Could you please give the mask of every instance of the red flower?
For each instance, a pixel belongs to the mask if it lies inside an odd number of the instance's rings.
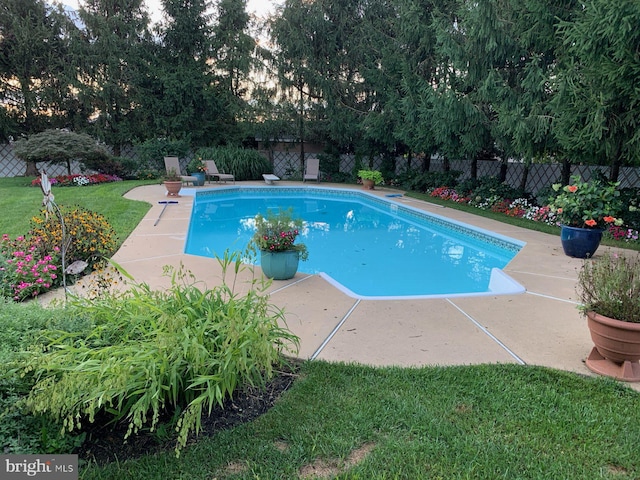
[[[595,220],[591,219],[590,219],[586,221],[585,224],[590,227],[593,227],[597,225],[597,222]]]
[[[612,216],[606,216],[602,219],[607,223],[612,223],[616,221],[616,218]]]
[[[578,190],[578,186],[574,185],[571,185],[567,187],[568,191],[570,191],[572,193],[576,192]]]

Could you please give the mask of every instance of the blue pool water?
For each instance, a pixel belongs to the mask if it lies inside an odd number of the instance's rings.
[[[251,238],[254,228],[254,218],[257,213],[266,213],[268,209],[293,208],[294,215],[304,218],[305,227],[297,241],[307,244],[310,260],[300,263],[299,272],[322,275],[344,291],[354,297],[377,298],[448,296],[511,293],[520,293],[524,289],[499,270],[506,266],[524,244],[519,241],[501,236],[435,215],[425,213],[402,204],[396,199],[382,199],[363,192],[313,187],[228,187],[196,193],[185,250],[186,253],[209,257],[222,256],[225,250],[244,250]]]

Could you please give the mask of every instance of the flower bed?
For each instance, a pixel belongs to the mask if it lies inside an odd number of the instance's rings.
[[[473,195],[465,196],[459,193],[453,188],[442,186],[428,192],[431,197],[470,205],[485,210],[489,210],[509,216],[545,223],[549,225],[560,226],[561,223],[557,207],[551,204],[540,206],[525,198],[507,199],[494,195],[488,198],[477,197]],[[640,237],[638,230],[623,225],[623,219],[617,219],[603,214],[601,223],[606,227],[605,234],[618,241],[629,242],[637,242]],[[565,189],[570,193],[576,193],[577,189],[570,186]],[[588,219],[584,222],[588,225],[593,223]]]
[[[95,174],[84,174],[62,175],[49,178],[51,185],[60,186],[80,186],[121,181],[123,180],[115,175],[110,175],[99,173]],[[40,187],[41,183],[40,176],[31,182],[32,186]]]

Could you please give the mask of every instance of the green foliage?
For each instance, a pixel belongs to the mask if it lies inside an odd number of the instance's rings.
[[[472,204],[480,203],[492,198],[507,199],[528,198],[526,193],[509,185],[505,182],[501,182],[497,177],[483,177],[474,182],[462,186],[461,191],[463,194],[470,186],[469,194]]]
[[[592,311],[607,317],[627,322],[640,323],[640,254],[615,254],[608,251],[603,254],[585,261],[579,273],[577,289],[582,303],[581,308],[583,312]]]
[[[7,252],[0,251],[0,301],[5,298],[8,298],[12,296],[14,292],[14,286],[16,282],[16,274],[9,261],[13,257]]]
[[[63,14],[61,6],[54,8],[51,4],[42,0],[4,0],[0,5],[0,95],[3,111],[0,115],[0,135],[32,134],[45,129],[68,124],[70,90],[65,83],[73,69],[69,61],[69,32],[74,29],[72,22]]]
[[[408,189],[419,192],[425,192],[441,186],[447,186],[451,188],[455,187],[458,183],[458,178],[463,172],[452,170],[448,172],[425,172],[419,173],[415,171],[410,171],[403,174],[400,178],[402,185]]]
[[[161,171],[165,170],[163,160],[165,156],[174,156],[183,157],[187,156],[190,150],[189,143],[185,140],[150,139],[140,143],[135,143],[135,151],[141,168],[155,169]]]
[[[580,175],[572,176],[570,185],[553,184],[553,188],[558,194],[551,201],[550,206],[552,211],[556,212],[561,223],[568,226],[590,228],[604,228],[610,223],[622,224],[622,220],[614,218],[621,213],[622,207],[617,189],[618,183],[604,183],[597,179],[593,179],[589,181],[582,181]]]
[[[38,351],[41,347],[43,331],[54,326],[71,326],[71,322],[66,318],[62,309],[46,309],[36,302],[25,304],[16,304],[0,299],[0,449],[6,454],[68,453],[83,440],[83,436],[70,435],[60,436],[60,425],[43,416],[30,415],[20,407],[20,402],[33,386],[33,376],[20,376],[15,369],[31,355],[33,351]]]
[[[557,76],[552,77],[558,93],[555,99],[554,125],[556,135],[573,162],[609,163],[615,168],[625,165],[640,165],[640,138],[638,127],[640,120],[639,97],[637,87],[640,70],[637,47],[640,43],[640,30],[636,26],[640,20],[640,3],[634,0],[622,0],[614,3],[604,0],[594,0],[581,4],[572,19],[561,23],[558,33],[565,51],[558,65]]]
[[[71,174],[69,165],[72,160],[80,160],[89,164],[97,164],[110,158],[109,154],[104,145],[98,144],[93,138],[86,134],[80,134],[63,130],[45,130],[26,139],[21,139],[14,142],[13,148],[16,155],[23,160],[29,162],[67,163],[68,173]]]
[[[636,188],[624,188],[619,190],[620,194],[619,198],[621,205],[628,206],[628,210],[624,214],[624,219],[625,225],[635,230],[640,230],[640,189]]]
[[[372,180],[376,184],[380,184],[384,182],[384,179],[381,172],[377,170],[367,170],[363,169],[358,171],[358,177],[364,180]]]
[[[206,166],[203,162],[200,156],[195,156],[189,163],[187,166],[187,172],[188,174],[197,173],[201,173],[206,171]]]
[[[268,159],[256,150],[230,146],[222,147],[210,147],[198,149],[195,154],[204,160],[213,159],[221,172],[233,173],[237,181],[248,180],[261,180],[264,173],[272,173],[273,170]]]
[[[45,414],[62,423],[65,431],[72,431],[102,414],[126,421],[129,426],[125,438],[148,426],[153,431],[162,413],[174,413],[178,419],[176,426],[178,432],[177,453],[185,445],[189,434],[200,430],[202,416],[229,397],[238,387],[246,384],[260,385],[274,374],[274,365],[281,363],[284,351],[297,348],[297,338],[279,324],[284,321],[283,312],[268,303],[268,297],[263,293],[269,284],[253,280],[245,294],[235,293],[224,281],[228,269],[232,266],[236,275],[242,267],[240,253],[226,254],[220,261],[223,268],[223,284],[211,290],[200,290],[191,274],[167,267],[166,272],[171,278],[171,287],[165,291],[153,291],[147,284],[135,284],[124,294],[107,294],[92,300],[77,298],[69,302],[66,312],[69,317],[90,319],[94,326],[84,331],[51,331],[47,333],[48,346],[42,353],[31,355],[25,362],[24,371],[36,379],[25,405],[35,414]]]
[[[83,3],[78,13],[83,29],[74,32],[71,50],[73,54],[71,62],[74,68],[73,77],[74,86],[77,91],[74,101],[73,110],[83,124],[82,128],[111,146],[116,155],[120,155],[122,146],[154,133],[150,131],[151,122],[146,118],[149,114],[140,107],[149,92],[142,88],[152,76],[150,65],[154,50],[149,32],[149,18],[142,0],[127,0],[126,9],[111,0],[93,0]]]
[[[108,158],[93,160],[87,160],[83,161],[83,167],[86,169],[101,173],[108,175],[115,175],[121,178],[130,177],[132,176],[134,161],[123,157],[117,157],[109,156]]]

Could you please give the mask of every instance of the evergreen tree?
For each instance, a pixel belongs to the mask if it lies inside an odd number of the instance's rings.
[[[10,135],[35,133],[47,127],[64,126],[68,112],[67,99],[69,95],[66,81],[68,70],[68,35],[72,26],[60,8],[52,8],[41,0],[3,0],[0,4],[0,102],[3,106],[2,120],[3,130],[0,134],[6,138]],[[36,168],[34,162],[27,162],[26,175],[36,175]]]
[[[557,75],[558,94],[554,106],[555,122],[554,127],[559,140],[573,161],[609,164],[611,168],[610,179],[616,180],[621,166],[640,164],[640,94],[638,87],[640,80],[640,3],[635,0],[623,0],[616,2],[604,0],[592,0],[584,4],[573,22],[563,22],[560,29],[561,39],[566,51]]]
[[[91,126],[87,129],[113,148],[116,155],[120,154],[121,146],[143,137],[143,114],[139,109],[141,92],[139,87],[145,68],[143,55],[150,42],[148,14],[144,8],[143,0],[86,0],[79,13],[83,26],[75,43],[76,60],[79,67],[78,87],[82,107],[92,119]]]

